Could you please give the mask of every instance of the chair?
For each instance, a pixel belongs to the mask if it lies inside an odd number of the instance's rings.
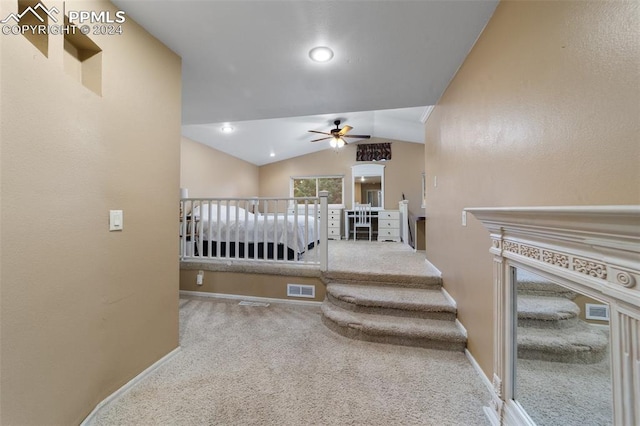
[[[371,241],[372,232],[371,213],[371,204],[356,204],[354,207],[354,212],[353,229],[354,241],[357,240],[357,228],[369,228],[369,241]]]

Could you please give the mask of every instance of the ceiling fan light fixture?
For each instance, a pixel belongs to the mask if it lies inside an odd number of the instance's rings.
[[[337,144],[338,148],[342,148],[345,144],[345,141],[341,138],[337,138]]]
[[[309,56],[313,61],[318,62],[326,62],[330,61],[333,57],[334,53],[329,47],[323,46],[319,46],[314,48],[309,51]]]
[[[338,145],[337,139],[335,138],[331,138],[330,142],[330,146],[333,148],[336,148]]]

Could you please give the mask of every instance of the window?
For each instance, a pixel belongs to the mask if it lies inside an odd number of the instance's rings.
[[[328,201],[328,205],[344,205],[343,195],[344,181],[344,176],[316,176],[312,177],[291,177],[291,192],[293,197],[317,197],[319,192],[325,190],[329,192]]]

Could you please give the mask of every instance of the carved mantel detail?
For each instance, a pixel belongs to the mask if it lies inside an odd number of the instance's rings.
[[[636,282],[635,277],[627,272],[623,271],[618,271],[616,275],[616,278],[617,284],[621,285],[624,287],[629,288],[633,288],[636,284]]]
[[[573,261],[573,269],[577,272],[601,279],[606,280],[607,276],[606,266],[602,264],[584,259],[574,258]]]
[[[542,255],[542,260],[547,263],[563,268],[569,268],[569,257],[564,254],[558,253],[548,250],[543,250]]]

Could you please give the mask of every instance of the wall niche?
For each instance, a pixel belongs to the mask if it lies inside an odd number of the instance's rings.
[[[82,34],[79,28],[69,23],[68,18],[65,17],[65,25],[72,29],[68,33],[64,35],[64,69],[66,73],[95,93],[102,96],[102,49],[86,35]]]

